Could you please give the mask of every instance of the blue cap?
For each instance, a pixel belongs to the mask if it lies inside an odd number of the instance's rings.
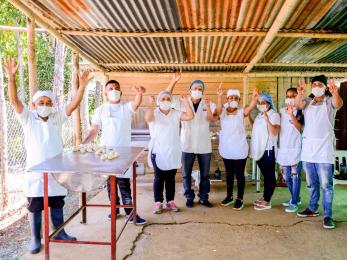
[[[274,109],[274,104],[272,98],[270,94],[266,92],[262,92],[259,96],[258,99],[262,99],[266,101],[266,102],[270,104],[271,108]]]

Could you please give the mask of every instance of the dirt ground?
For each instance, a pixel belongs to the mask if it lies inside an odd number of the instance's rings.
[[[240,211],[236,211],[231,208],[219,206],[220,201],[225,197],[225,183],[214,183],[211,187],[210,199],[215,208],[208,209],[196,204],[192,210],[184,207],[185,201],[183,195],[182,183],[178,182],[176,186],[176,200],[181,209],[178,213],[165,212],[160,215],[153,215],[152,210],[152,175],[139,177],[138,194],[139,214],[148,220],[147,226],[140,226],[128,225],[125,230],[117,246],[117,259],[124,259],[197,259],[346,259],[347,251],[347,203],[346,199],[347,187],[336,185],[334,203],[334,217],[338,227],[334,230],[323,230],[322,225],[322,217],[306,219],[297,218],[295,214],[285,213],[280,203],[288,198],[289,194],[286,188],[277,188],[272,202],[273,206],[271,210],[260,212],[255,211],[251,205],[252,201],[258,198],[261,194],[255,192],[255,186],[247,184],[245,199],[246,207]],[[109,241],[110,236],[110,223],[106,219],[109,208],[94,208],[88,211],[88,224],[80,224],[78,217],[70,223],[66,229],[71,234],[76,236],[81,240]],[[51,259],[109,259],[110,254],[109,246],[75,245],[51,244]],[[106,191],[102,191],[91,200],[95,202],[103,203],[107,201]],[[308,205],[308,195],[304,184],[302,190],[302,209]],[[20,259],[44,259],[43,252],[35,256],[25,253]],[[118,231],[125,218],[121,215],[117,222]],[[1,259],[15,259],[5,256]]]

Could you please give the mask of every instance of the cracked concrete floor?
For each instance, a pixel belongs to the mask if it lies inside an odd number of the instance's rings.
[[[255,211],[250,204],[261,195],[255,192],[255,187],[247,183],[245,199],[245,209],[238,211],[219,206],[219,202],[225,197],[225,183],[214,183],[211,187],[210,200],[216,206],[211,209],[204,208],[196,204],[194,208],[188,210],[184,206],[185,201],[182,192],[182,183],[178,182],[176,186],[176,200],[182,211],[177,213],[165,212],[160,215],[152,215],[152,175],[139,177],[138,190],[138,196],[139,212],[142,217],[146,218],[149,224],[143,227],[130,225],[126,228],[117,246],[117,259],[252,259],[256,258],[263,259],[347,259],[347,246],[347,187],[337,186],[335,190],[334,207],[334,218],[337,222],[337,228],[333,230],[322,230],[322,217],[306,219],[297,218],[294,214],[285,213],[280,203],[288,198],[289,194],[286,188],[277,188],[274,195],[271,210],[260,212]],[[110,234],[109,230],[110,224],[106,219],[109,209],[103,208],[94,208],[88,211],[88,224],[82,225],[77,218],[67,227],[67,231],[82,240],[92,239],[98,241],[109,241]],[[51,244],[51,259],[110,259],[110,247],[104,246]],[[92,199],[93,203],[103,203],[107,201],[107,195],[104,190]],[[306,208],[308,201],[308,194],[303,184],[301,208]],[[29,254],[24,255],[21,259],[44,259],[42,251],[39,255],[33,256]],[[125,217],[120,217],[117,222],[118,228],[123,222]]]

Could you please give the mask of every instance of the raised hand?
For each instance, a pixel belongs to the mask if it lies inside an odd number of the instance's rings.
[[[181,72],[176,72],[173,76],[172,81],[177,82],[181,79]]]
[[[79,76],[79,80],[80,86],[85,87],[87,86],[89,81],[90,81],[91,78],[89,78],[90,71],[89,70],[85,70],[87,71],[84,71],[77,76]]]
[[[144,94],[146,91],[146,89],[142,86],[134,86],[135,91],[139,94]]]
[[[258,90],[255,88],[253,91],[252,95],[252,99],[255,100],[257,100],[259,96]]]
[[[218,87],[217,90],[217,94],[218,96],[222,96],[223,95],[222,82],[221,82]]]
[[[16,62],[14,58],[10,58],[6,59],[3,63],[3,66],[9,78],[15,76],[19,66]]]
[[[210,107],[210,99],[209,98],[205,96],[204,99],[205,105],[208,107]]]
[[[301,79],[299,80],[298,89],[297,87],[298,94],[303,95],[304,95],[305,91],[305,84],[306,86],[305,81],[305,79]]]
[[[329,78],[328,81],[328,87],[331,94],[334,95],[338,93],[338,87],[337,87],[335,82],[335,78]]]
[[[288,104],[287,109],[286,111],[289,116],[293,115],[293,111],[294,109],[293,105],[289,105]]]

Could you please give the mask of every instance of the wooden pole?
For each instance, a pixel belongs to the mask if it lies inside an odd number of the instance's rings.
[[[79,54],[73,50],[72,55],[72,65],[73,63],[72,70],[72,83],[71,81],[72,87],[72,97],[76,94],[79,87],[79,76],[78,78],[79,70]],[[78,109],[75,109],[72,115],[73,117],[73,121],[74,137],[73,139],[74,145],[79,145],[82,141],[81,122],[80,111],[80,107],[76,108]]]
[[[37,71],[36,58],[35,37],[35,20],[32,18],[27,18],[27,26],[28,34],[27,32],[28,44],[28,64],[29,84],[29,101],[31,105],[33,96],[38,89],[37,86]]]
[[[6,104],[4,94],[4,88],[3,73],[1,64],[2,63],[0,58],[0,152],[0,206],[0,210],[3,210],[7,206],[8,202],[8,192],[6,183],[8,172],[8,155],[7,150],[8,152],[7,137],[7,121]]]

